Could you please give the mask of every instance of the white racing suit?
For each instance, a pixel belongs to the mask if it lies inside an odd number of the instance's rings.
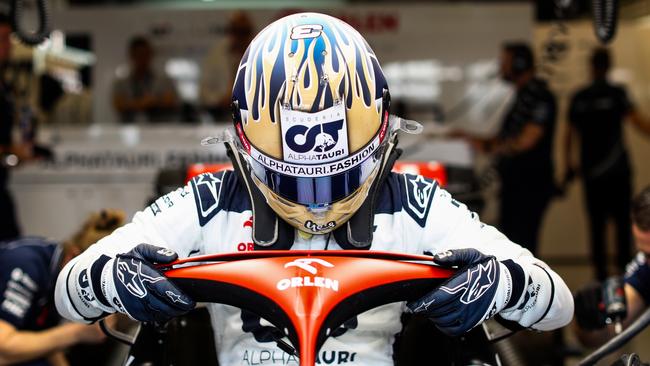
[[[469,211],[465,205],[456,201],[434,181],[418,176],[390,173],[383,183],[376,203],[373,240],[370,250],[400,252],[417,254],[435,253],[452,248],[475,248],[500,260],[511,259],[522,266],[527,277],[515,310],[507,318],[523,326],[541,330],[550,330],[566,325],[573,315],[573,298],[562,279],[545,264],[525,249],[512,242],[493,227],[480,222],[476,214]],[[113,257],[119,253],[126,253],[141,242],[172,249],[182,258],[194,255],[253,250],[251,221],[252,213],[247,192],[232,171],[217,173],[207,173],[193,179],[188,185],[162,197],[149,207],[134,216],[133,221],[103,239],[68,264],[60,274],[56,290],[57,307],[63,316],[71,320],[86,321],[102,314],[92,302],[79,298],[83,292],[65,280],[75,265],[86,265],[103,254]],[[405,303],[392,303],[362,313],[328,338],[319,352],[317,365],[343,364],[376,366],[393,364],[393,343],[402,326],[399,315],[406,309]],[[227,305],[209,304],[220,365],[275,365],[298,364],[298,360],[279,349],[274,342],[263,336],[271,324],[253,314]],[[301,250],[341,249],[332,235],[315,235],[307,239],[296,232],[292,249]]]

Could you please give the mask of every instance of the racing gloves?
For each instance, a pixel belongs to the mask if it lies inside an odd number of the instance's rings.
[[[186,313],[194,308],[195,302],[175,285],[154,268],[153,263],[165,264],[173,262],[178,257],[176,253],[168,249],[146,244],[140,244],[127,253],[119,254],[114,258],[103,255],[91,263],[77,262],[71,270],[68,279],[68,291],[76,290],[78,296],[70,296],[76,310],[86,321],[92,321],[105,315],[116,311],[125,314],[138,321],[163,323],[172,318]]]
[[[549,274],[542,268],[536,265],[527,263],[522,266],[512,260],[498,261],[494,256],[486,255],[475,249],[453,249],[434,255],[433,262],[444,267],[458,267],[457,272],[442,285],[418,300],[409,302],[407,305],[410,310],[430,318],[441,331],[450,336],[459,336],[497,314],[507,321],[514,321],[521,327],[528,327],[542,319],[550,307],[553,299],[553,284]]]

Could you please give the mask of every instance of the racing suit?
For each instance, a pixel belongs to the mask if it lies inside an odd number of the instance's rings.
[[[529,276],[518,303],[517,320],[521,326],[542,330],[552,329],[568,324],[573,314],[573,300],[570,292],[560,277],[527,250],[512,242],[494,228],[480,222],[476,214],[469,211],[465,205],[456,201],[434,181],[418,176],[391,173],[382,184],[375,207],[373,250],[421,254],[439,252],[447,249],[473,247],[500,260],[511,259],[521,263],[532,264],[546,272],[544,283],[537,283]],[[172,249],[182,257],[203,254],[253,250],[249,194],[232,171],[201,174],[181,188],[160,198],[147,208],[134,216],[133,221],[100,241],[66,266],[60,275],[56,291],[57,307],[64,317],[78,321],[89,321],[102,314],[90,303],[78,297],[82,294],[75,282],[65,280],[75,265],[105,255],[111,257],[127,252],[142,242]],[[393,343],[402,326],[399,315],[406,309],[405,303],[391,303],[360,314],[328,338],[319,352],[317,364],[393,365]],[[299,360],[279,349],[267,334],[271,324],[248,312],[227,305],[209,304],[220,365],[274,365],[297,364]],[[341,250],[332,234],[307,236],[295,232],[292,250]]]

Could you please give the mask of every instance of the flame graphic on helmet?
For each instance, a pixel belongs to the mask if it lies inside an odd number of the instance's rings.
[[[335,18],[320,14],[304,13],[289,16],[274,22],[257,35],[245,53],[239,66],[233,89],[233,99],[239,102],[244,132],[254,146],[275,158],[282,158],[282,144],[279,123],[279,112],[282,105],[306,112],[316,112],[330,107],[337,103],[345,103],[347,111],[349,151],[353,152],[364,146],[377,132],[381,123],[382,95],[386,83],[375,55],[361,35],[349,25]],[[308,37],[294,39],[291,34],[298,28],[309,33],[310,25],[314,27]]]

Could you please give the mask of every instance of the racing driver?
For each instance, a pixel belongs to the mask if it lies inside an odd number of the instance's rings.
[[[361,249],[435,255],[433,260],[443,266],[459,268],[447,282],[417,301],[384,305],[361,314],[330,335],[319,354],[355,365],[393,365],[393,338],[401,331],[400,313],[409,311],[428,316],[445,335],[459,336],[492,316],[519,327],[546,331],[567,325],[573,314],[573,297],[562,279],[544,263],[477,217],[435,182],[421,176],[390,173],[398,154],[396,131],[410,127],[399,118],[389,118],[389,90],[375,53],[357,31],[339,19],[316,13],[300,13],[281,18],[263,29],[249,45],[238,68],[232,92],[233,132],[222,136],[235,170],[202,174],[135,215],[133,221],[97,243],[66,266],[58,278],[56,289],[57,309],[67,318],[88,323],[118,311],[138,320],[162,322],[191,310],[196,302],[158,272],[151,263],[166,263],[189,255],[262,249],[322,250]],[[279,349],[274,341],[286,335],[252,313],[228,305],[209,304],[219,361],[223,365],[296,364],[296,357]],[[90,281],[77,281],[83,273]]]

